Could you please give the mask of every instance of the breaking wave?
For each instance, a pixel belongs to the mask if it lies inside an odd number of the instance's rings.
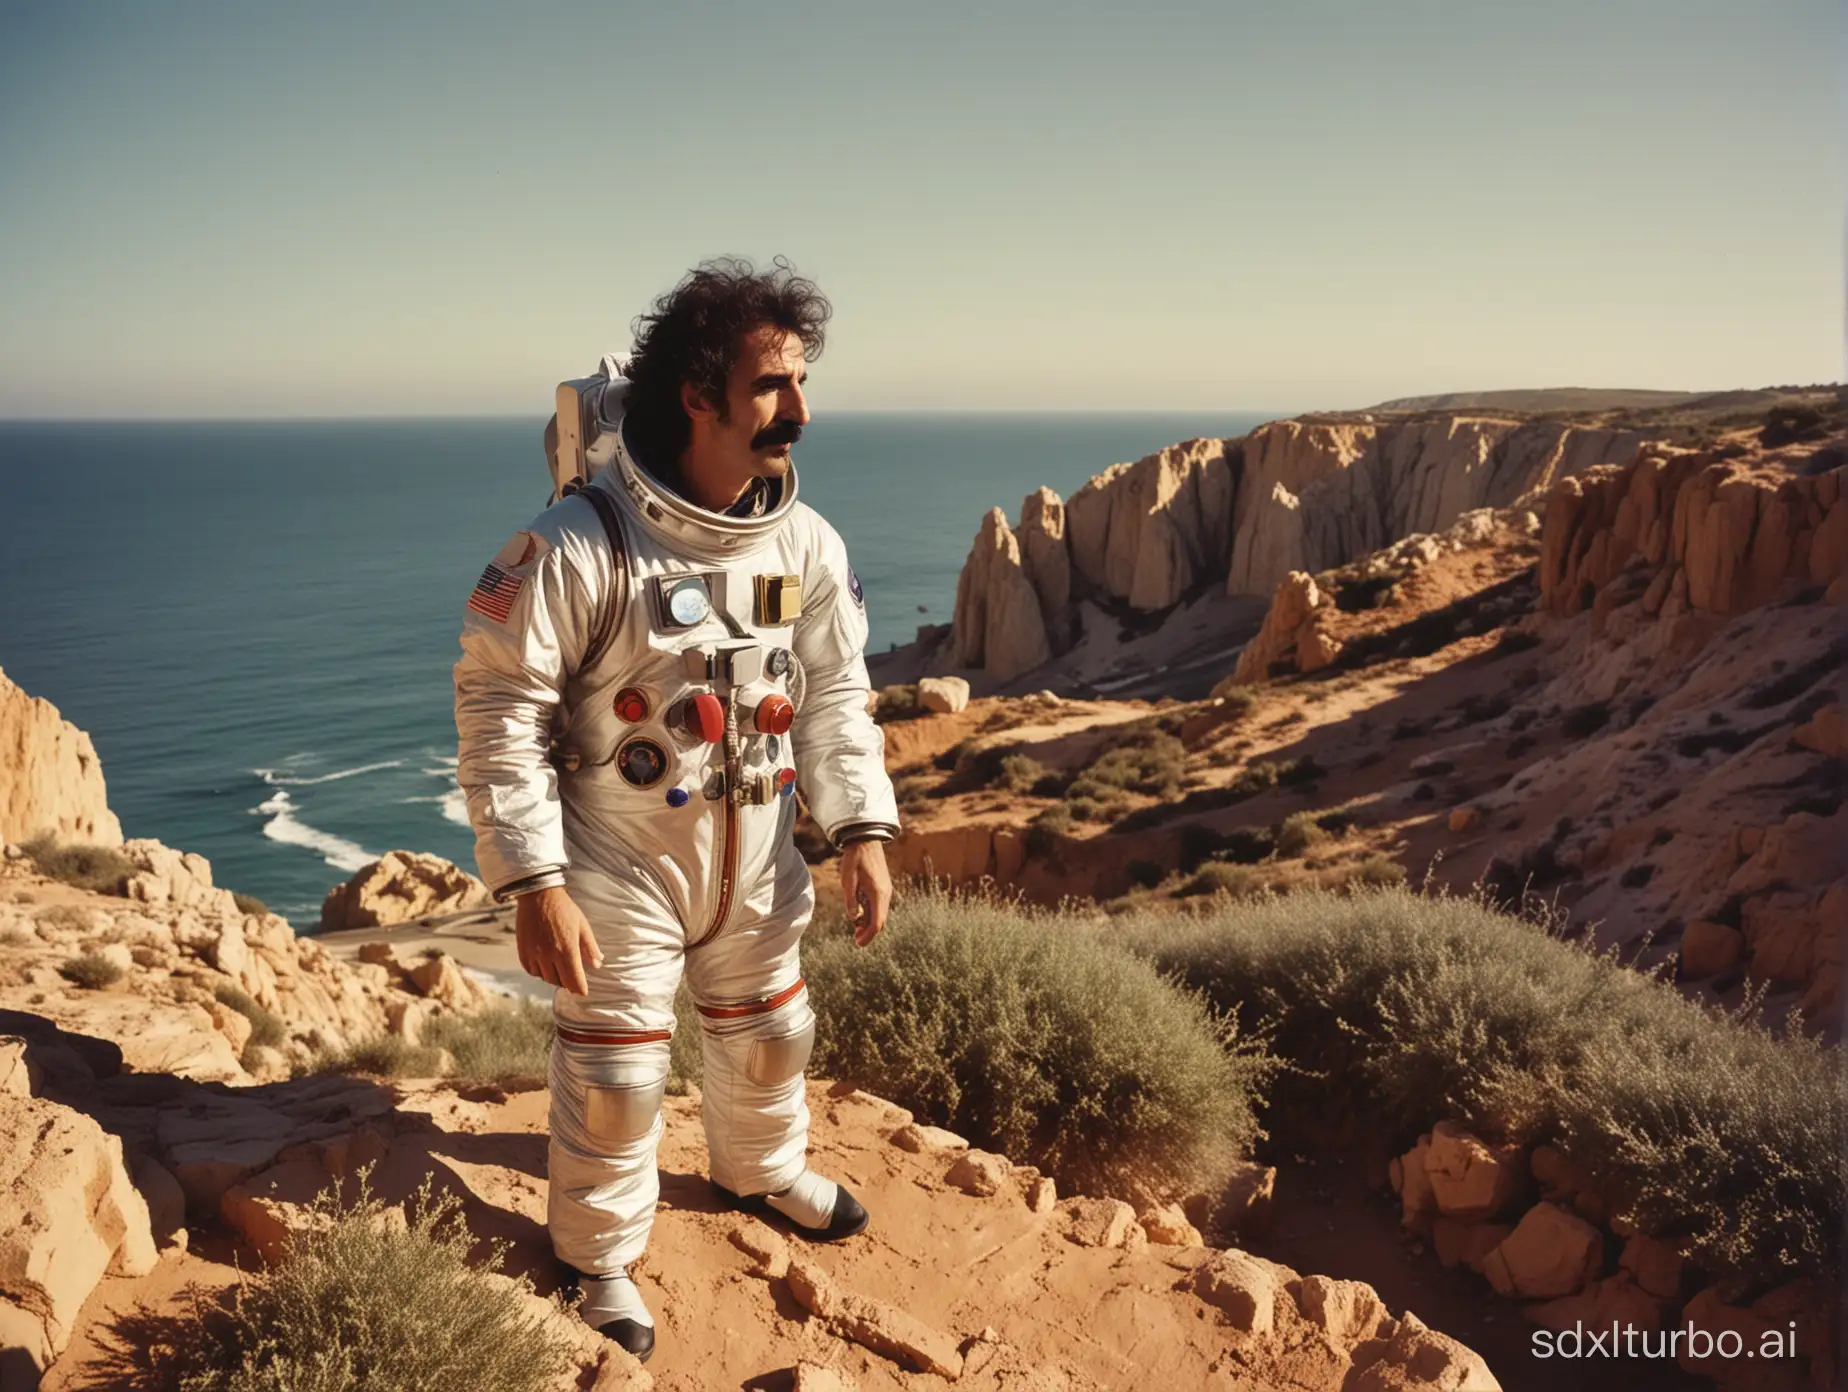
[[[379,858],[357,844],[313,827],[299,820],[292,800],[287,790],[279,790],[250,812],[269,818],[262,827],[263,836],[280,843],[318,852],[329,866],[349,872],[357,871]]]
[[[428,796],[414,796],[401,799],[406,803],[426,803],[437,804],[444,819],[454,824],[465,828],[471,825],[468,817],[465,793],[458,786],[440,795]]]
[[[401,767],[405,761],[401,759],[374,763],[314,776],[302,776],[273,769],[258,769],[253,772],[270,786],[307,786],[337,781],[373,772]],[[311,756],[298,755],[286,760],[285,764],[295,763]]]

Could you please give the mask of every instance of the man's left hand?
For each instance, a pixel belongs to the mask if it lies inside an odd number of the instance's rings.
[[[841,862],[841,881],[848,917],[853,926],[855,946],[866,947],[885,927],[893,895],[892,882],[885,858],[883,841],[872,839],[852,843],[843,850]]]

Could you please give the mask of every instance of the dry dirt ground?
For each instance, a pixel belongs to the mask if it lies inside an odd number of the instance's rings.
[[[824,1270],[835,1285],[902,1313],[948,1350],[962,1349],[968,1364],[958,1385],[979,1388],[1130,1387],[1155,1379],[1172,1388],[1331,1389],[1340,1388],[1347,1355],[1282,1297],[1272,1333],[1244,1333],[1196,1290],[1195,1271],[1217,1255],[1209,1248],[1151,1244],[1135,1226],[1119,1227],[1120,1246],[1082,1243],[1088,1216],[1066,1205],[1037,1213],[1028,1203],[1026,1177],[1010,1177],[989,1197],[974,1197],[944,1182],[955,1152],[911,1153],[889,1139],[910,1115],[866,1094],[817,1082],[810,1087],[815,1162],[863,1195],[875,1220],[864,1238],[821,1249],[790,1239],[789,1253]],[[705,1151],[695,1098],[669,1099],[661,1154],[662,1202],[652,1241],[636,1275],[658,1320],[659,1344],[648,1369],[661,1389],[790,1387],[800,1362],[838,1370],[861,1388],[935,1387],[946,1382],[846,1337],[848,1320],[824,1318],[803,1307],[788,1276],[773,1277],[732,1238],[757,1222],[719,1209],[704,1178]],[[411,1083],[400,1086],[400,1112],[430,1119],[392,1138],[374,1173],[376,1189],[391,1199],[408,1193],[427,1171],[463,1197],[473,1232],[512,1243],[509,1270],[530,1272],[544,1290],[552,1280],[543,1224],[546,1092],[461,1094],[449,1083]],[[133,1350],[149,1346],[197,1289],[221,1289],[254,1259],[209,1229],[187,1252],[169,1255],[146,1278],[104,1280],[84,1309],[76,1338],[43,1383],[48,1392],[137,1386]]]

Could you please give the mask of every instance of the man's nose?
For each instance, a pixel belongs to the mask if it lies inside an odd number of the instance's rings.
[[[790,419],[802,426],[809,424],[811,418],[804,392],[800,385],[791,385],[786,392],[782,410],[779,414],[785,419]]]

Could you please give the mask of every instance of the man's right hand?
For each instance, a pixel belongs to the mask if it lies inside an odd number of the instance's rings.
[[[556,886],[521,895],[516,898],[516,944],[520,964],[527,973],[575,994],[588,995],[586,967],[601,968],[603,958],[587,919],[563,887]]]

